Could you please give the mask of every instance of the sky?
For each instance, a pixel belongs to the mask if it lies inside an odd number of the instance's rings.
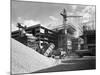
[[[63,21],[62,16],[59,14],[61,13],[63,8],[65,8],[67,12],[68,17],[69,15],[80,16],[84,16],[81,18],[68,18],[68,19],[67,23],[71,24],[75,26],[77,30],[76,34],[79,34],[80,33],[81,35],[82,25],[86,24],[84,25],[86,25],[93,29],[95,29],[95,6],[83,5],[63,4],[57,3],[59,4],[55,3],[46,3],[40,2],[24,1],[15,1],[15,0],[11,2],[11,23],[12,31],[13,31],[17,30],[16,23],[18,22],[23,23],[21,24],[28,26],[26,27],[38,24],[42,24],[41,25],[50,29],[52,29],[58,27],[60,25],[62,25]]]

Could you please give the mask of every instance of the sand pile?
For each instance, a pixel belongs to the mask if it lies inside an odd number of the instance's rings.
[[[49,58],[44,56],[40,54],[34,50],[28,47],[17,41],[13,39],[12,40],[12,52],[11,50],[12,54],[12,60],[11,58],[12,64],[12,68],[11,66],[12,70],[12,74],[25,73],[35,72],[35,71],[50,67],[56,65],[56,63],[54,62],[56,62],[53,58]]]

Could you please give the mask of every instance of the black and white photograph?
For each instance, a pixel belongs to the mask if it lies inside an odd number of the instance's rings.
[[[11,13],[11,27],[10,25],[11,31],[11,63],[10,61],[11,67],[11,74],[14,75],[22,75],[40,73],[60,72],[69,71],[89,70],[95,70],[96,68],[96,5],[90,5],[63,3],[44,2],[28,1],[11,0],[11,7],[10,5]]]

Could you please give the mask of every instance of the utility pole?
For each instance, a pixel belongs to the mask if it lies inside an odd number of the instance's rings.
[[[64,45],[64,49],[69,57],[69,51],[67,47],[67,28],[66,23],[67,25],[66,21],[67,23],[67,18],[72,18],[83,17],[81,16],[67,16],[66,9],[64,8],[62,12],[60,14],[63,18],[63,24],[64,30],[65,40]]]

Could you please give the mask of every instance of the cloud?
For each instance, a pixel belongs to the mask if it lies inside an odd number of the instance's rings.
[[[52,29],[56,26],[59,25],[59,21],[60,23],[59,18],[57,18],[53,16],[49,16],[50,19],[49,22],[48,22],[46,27],[50,28],[48,29]]]
[[[21,23],[25,20],[21,17],[18,17],[17,20],[17,22]]]
[[[55,21],[59,20],[57,18],[53,16],[49,16],[50,19],[54,21]]]
[[[25,19],[21,17],[18,17],[17,20],[17,22],[22,23],[22,24],[27,26],[28,27],[33,25],[40,24],[40,21],[31,19]]]
[[[17,25],[12,23],[11,26],[11,31],[14,31],[19,29],[15,26]]]
[[[82,11],[83,18],[83,22],[86,22],[95,20],[95,7],[93,6],[89,6],[85,7]]]
[[[90,13],[85,13],[83,16],[83,22],[87,22],[90,21],[92,15],[88,14]]]
[[[95,6],[86,6],[82,11],[78,11],[77,14],[78,15],[82,15],[83,17],[81,19],[81,23],[86,25],[92,29],[95,29]]]
[[[96,18],[95,11],[95,6],[90,6],[86,7],[83,11],[84,12],[83,19],[83,24],[84,22],[86,26],[87,25],[89,29],[95,29],[95,16]]]
[[[77,9],[77,5],[72,5],[72,10],[76,10]]]
[[[88,6],[83,9],[82,11],[83,13],[88,13],[91,12],[92,13],[92,12],[95,12],[95,6]],[[91,11],[93,11],[91,12]]]
[[[22,24],[22,26],[25,26],[26,24],[27,27],[32,26],[38,24],[40,24],[40,21],[35,20],[31,19],[23,19],[22,17],[18,17],[17,20],[17,22],[16,23],[12,23],[11,28],[12,26],[12,31],[14,31],[18,29],[16,26],[16,25],[18,22]]]
[[[25,25],[28,27],[33,25],[40,24],[40,21],[30,20],[24,20],[23,23]]]

